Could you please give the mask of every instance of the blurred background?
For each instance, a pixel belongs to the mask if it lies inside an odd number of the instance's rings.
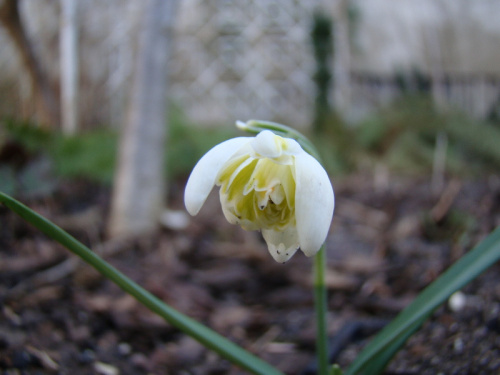
[[[239,134],[234,121],[256,119],[283,123],[306,133],[318,147],[336,190],[337,206],[329,244],[335,251],[329,253],[330,307],[339,322],[366,317],[395,315],[419,290],[500,222],[500,2],[495,0],[246,0],[0,0],[0,190],[26,202],[93,248],[100,251],[166,301],[204,321],[248,347],[256,339],[261,345],[251,347],[292,374],[312,357],[308,271],[293,258],[286,272],[269,263],[264,245],[255,236],[225,223],[214,195],[196,219],[185,216],[182,197],[186,179],[197,160],[216,143]],[[0,292],[6,322],[0,336],[0,368],[66,367],[107,373],[98,363],[106,362],[120,373],[162,373],[166,366],[181,371],[196,365],[202,373],[227,373],[228,364],[215,365],[198,346],[149,315],[96,275],[78,267],[65,252],[2,208],[0,212]],[[456,349],[439,370],[449,372],[454,364],[470,373],[494,373],[500,367],[498,345],[477,349],[477,357],[491,358],[477,368]],[[468,293],[483,300],[477,327],[497,316],[500,291],[493,286],[481,295],[475,288]],[[441,320],[451,340],[447,348],[456,347],[452,323],[457,320],[468,334],[477,326],[465,327],[469,314]],[[419,351],[420,364],[447,345]],[[500,325],[496,320],[490,335],[482,341],[495,343]],[[285,362],[283,355],[294,353],[296,362]],[[58,337],[43,337],[49,330],[57,330]],[[478,286],[499,284],[490,278]],[[475,347],[473,339],[463,335],[463,341]],[[35,322],[55,322],[36,329]],[[415,346],[430,342],[424,335]],[[335,323],[329,330],[336,332],[342,323]],[[398,363],[403,367],[415,352]]]
[[[229,129],[235,120],[262,119],[281,122],[304,131],[333,132],[328,137],[332,147],[341,151],[326,162],[335,173],[360,166],[353,153],[376,150],[388,157],[398,140],[408,133],[439,133],[444,130],[477,152],[498,162],[499,156],[495,146],[483,143],[477,130],[498,126],[500,99],[500,25],[495,21],[500,5],[495,1],[424,1],[420,2],[380,0],[370,1],[250,1],[243,4],[231,1],[190,1],[174,1],[163,46],[169,51],[165,61],[166,92],[163,105],[171,110],[166,113],[165,126],[170,128],[171,153],[176,151],[176,134],[188,126],[212,130]],[[1,93],[0,110],[4,131],[22,123],[45,129],[53,133],[80,134],[80,143],[90,142],[94,135],[104,144],[93,149],[104,165],[88,172],[110,182],[113,163],[109,143],[125,127],[127,108],[131,106],[135,60],[140,51],[140,34],[145,4],[134,0],[84,1],[25,0],[7,1],[3,2],[3,27],[0,31],[0,79]],[[185,167],[185,173],[201,153],[189,150],[186,162],[169,169]],[[423,153],[426,146],[434,148],[428,136],[427,145],[414,145],[414,152]],[[62,172],[79,173],[80,169],[62,165]],[[9,14],[8,7],[18,8],[16,14]],[[405,116],[400,122],[394,116]]]
[[[489,0],[468,1],[432,0],[419,2],[382,0],[368,1],[249,1],[242,4],[232,1],[189,1],[174,1],[163,45],[168,51],[165,61],[166,92],[163,105],[169,108],[164,125],[170,129],[171,153],[176,151],[176,133],[189,126],[217,131],[230,128],[235,120],[262,119],[280,122],[307,132],[327,132],[331,147],[341,151],[326,162],[336,173],[359,167],[355,152],[375,151],[388,157],[394,146],[408,133],[415,133],[415,139],[427,132],[427,144],[413,146],[415,152],[425,154],[425,146],[433,148],[430,137],[443,132],[497,163],[500,157],[495,146],[479,140],[478,130],[498,128],[500,101],[500,25],[495,20],[500,10],[498,2]],[[109,143],[125,127],[127,108],[131,106],[135,60],[140,51],[145,3],[132,0],[84,1],[27,0],[3,2],[3,27],[0,31],[0,85],[1,89],[0,114],[5,129],[22,123],[45,129],[53,133],[79,134],[81,144],[99,134],[101,145],[92,153],[99,153],[105,163],[89,173],[110,181],[113,163]],[[186,162],[169,169],[185,167],[185,173],[201,153],[189,150]],[[17,17],[7,12],[16,3],[19,28],[13,21]],[[61,170],[76,173],[80,170],[69,166]]]

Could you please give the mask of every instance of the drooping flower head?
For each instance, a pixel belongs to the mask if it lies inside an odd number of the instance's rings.
[[[334,207],[334,194],[328,175],[317,160],[302,149],[300,145],[293,139],[281,137],[268,130],[264,130],[255,137],[239,137],[228,140],[214,147],[203,156],[192,171],[187,183],[184,196],[186,208],[191,215],[197,215],[214,185],[220,186],[220,199],[224,215],[230,223],[237,224],[247,230],[261,230],[270,252],[274,259],[279,262],[286,262],[299,248],[308,256],[314,255],[325,241],[332,219]]]

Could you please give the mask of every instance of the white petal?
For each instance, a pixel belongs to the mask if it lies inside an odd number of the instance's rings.
[[[280,156],[281,152],[276,143],[275,138],[276,137],[274,133],[268,130],[264,130],[258,134],[251,143],[251,145],[255,152],[260,155],[269,158],[275,158]]]
[[[196,215],[201,208],[213,187],[218,173],[222,166],[242,147],[254,138],[252,137],[238,137],[222,142],[207,152],[198,162],[195,166],[187,182],[184,195],[184,200],[187,211],[192,215]]]
[[[296,155],[301,153],[304,151],[300,145],[296,140],[289,138],[285,138],[286,140],[287,146],[287,150],[283,150],[285,151],[282,153],[289,155]]]
[[[320,248],[325,241],[332,220],[334,208],[334,194],[332,186],[328,176],[326,172],[318,161],[313,157],[305,152],[296,156],[296,183],[295,206],[296,222],[299,241],[301,250],[308,256],[314,255]]]
[[[268,246],[268,249],[270,253],[275,260],[280,263],[284,263],[290,259],[295,253],[299,249],[299,244],[297,232],[296,227],[291,226],[283,231],[267,230],[262,230],[263,236]]]

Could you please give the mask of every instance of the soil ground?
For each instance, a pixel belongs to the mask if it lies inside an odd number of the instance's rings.
[[[67,181],[59,184],[51,194],[35,198],[20,197],[26,204],[62,227],[103,256],[113,265],[170,305],[195,318],[291,375],[312,373],[306,369],[314,360],[314,321],[311,282],[311,260],[299,252],[286,264],[277,264],[269,255],[259,233],[244,231],[227,223],[222,215],[216,194],[211,195],[201,213],[180,230],[165,228],[144,238],[109,240],[105,234],[105,223],[111,190],[85,181]],[[48,239],[4,207],[0,207],[0,373],[5,374],[104,374],[239,374],[243,372],[158,318],[59,245]],[[354,175],[334,184],[337,199],[335,216],[328,240],[329,333],[332,343],[332,359],[345,368],[373,335],[451,264],[500,224],[500,177],[492,176],[471,180],[449,180],[436,194],[427,179],[394,178],[385,186],[375,187],[370,176]],[[496,264],[436,311],[390,363],[385,374],[425,375],[500,374],[500,265]],[[183,182],[170,186],[170,209],[183,210],[182,196]]]

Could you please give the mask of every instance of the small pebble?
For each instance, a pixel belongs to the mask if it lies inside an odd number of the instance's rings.
[[[127,342],[123,342],[119,344],[118,345],[118,351],[120,355],[125,356],[129,355],[130,354],[132,350],[130,344],[126,343]]]
[[[456,312],[460,311],[465,307],[467,302],[467,298],[463,292],[457,291],[451,295],[448,301],[448,305],[451,311]]]
[[[453,348],[456,353],[462,353],[464,349],[464,345],[465,347],[463,340],[460,338],[456,338],[458,339],[455,339],[453,344]]]
[[[160,223],[165,227],[172,230],[181,230],[186,229],[190,222],[189,216],[183,211],[165,210],[160,217]]]

